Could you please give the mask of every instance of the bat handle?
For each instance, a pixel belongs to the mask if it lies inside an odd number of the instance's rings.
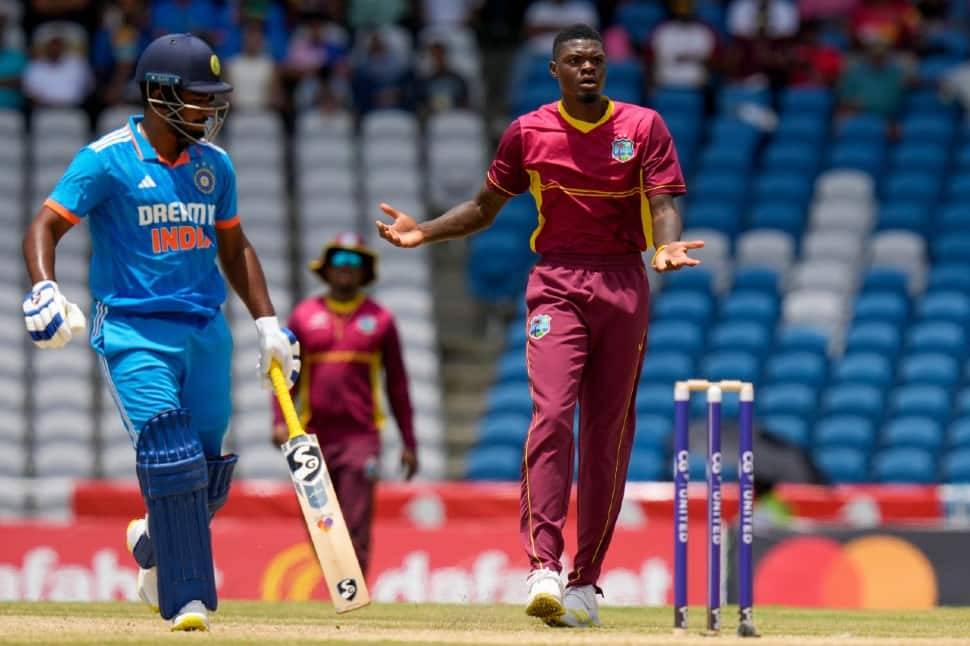
[[[269,375],[286,424],[289,431],[289,440],[305,433],[300,422],[279,363],[276,359],[272,359]]]

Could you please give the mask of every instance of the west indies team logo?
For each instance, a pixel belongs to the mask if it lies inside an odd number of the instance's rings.
[[[538,340],[547,335],[551,329],[551,316],[547,314],[537,314],[531,318],[529,325],[528,333],[529,337],[535,340]]]
[[[211,169],[206,165],[200,165],[194,173],[194,182],[196,187],[202,192],[206,194],[211,194],[215,187],[215,176]]]
[[[612,158],[620,162],[627,162],[633,158],[635,150],[633,141],[626,137],[619,137],[613,140],[611,154]]]
[[[377,321],[375,317],[370,315],[363,315],[357,320],[356,325],[357,329],[364,334],[369,335],[373,334],[376,330],[377,326]]]

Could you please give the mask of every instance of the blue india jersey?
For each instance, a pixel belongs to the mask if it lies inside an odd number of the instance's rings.
[[[225,300],[225,285],[217,267],[216,230],[238,226],[235,173],[228,155],[222,149],[205,142],[188,146],[174,163],[161,159],[137,127],[143,117],[134,115],[124,127],[114,130],[80,150],[44,204],[72,223],[88,218],[92,243],[90,283],[93,298],[107,306],[109,310],[139,314],[187,314],[212,316]]]

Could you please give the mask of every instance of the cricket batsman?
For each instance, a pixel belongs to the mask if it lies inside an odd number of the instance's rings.
[[[57,241],[84,218],[89,223],[92,245],[90,284],[93,299],[90,343],[99,356],[101,371],[134,447],[136,471],[148,515],[129,524],[126,540],[139,566],[139,595],[178,631],[208,629],[208,613],[217,607],[209,522],[226,501],[237,456],[220,454],[229,419],[232,339],[221,309],[226,293],[215,259],[255,320],[259,349],[258,369],[268,389],[271,360],[278,360],[291,386],[300,371],[299,346],[294,336],[278,324],[259,261],[239,222],[234,169],[227,153],[210,142],[224,123],[229,107],[226,96],[233,88],[221,79],[221,62],[205,42],[191,34],[169,34],[152,41],[138,61],[135,73],[145,112],[81,149],[33,220],[23,240],[23,253],[32,288],[22,304],[25,324],[33,343],[40,348],[59,348],[86,329],[85,315],[58,289],[54,260]]]

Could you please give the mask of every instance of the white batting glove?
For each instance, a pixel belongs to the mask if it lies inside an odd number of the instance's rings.
[[[86,327],[86,319],[78,306],[68,301],[61,293],[56,282],[47,280],[36,283],[24,299],[23,308],[26,329],[35,345],[41,348],[59,348],[69,343],[75,334],[82,334]]]
[[[293,332],[287,328],[280,328],[277,316],[259,318],[255,320],[258,335],[259,357],[259,371],[264,389],[272,390],[272,383],[269,377],[270,366],[274,358],[279,362],[286,380],[288,389],[293,387],[299,376],[301,367],[300,352],[300,344]]]

